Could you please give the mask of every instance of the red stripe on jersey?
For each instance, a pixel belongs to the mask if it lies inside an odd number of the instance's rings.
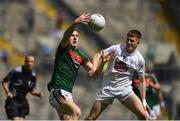
[[[90,61],[86,61],[85,64],[85,65],[89,63],[90,63]]]

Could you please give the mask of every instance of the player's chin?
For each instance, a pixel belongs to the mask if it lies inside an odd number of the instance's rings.
[[[76,48],[77,46],[77,44],[72,44],[72,47]]]
[[[128,52],[130,52],[130,53],[134,51],[134,48],[130,47],[127,48]]]
[[[33,67],[34,66],[28,65],[27,68],[29,70],[31,70]]]

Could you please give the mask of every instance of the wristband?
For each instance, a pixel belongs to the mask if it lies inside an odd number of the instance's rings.
[[[163,107],[165,107],[165,102],[164,101],[159,104]]]
[[[142,99],[143,106],[146,108],[147,103],[145,99]]]

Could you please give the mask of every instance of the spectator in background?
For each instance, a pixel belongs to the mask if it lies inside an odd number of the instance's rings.
[[[66,14],[64,10],[59,8],[58,11],[55,23],[55,30],[53,32],[53,37],[57,43],[58,42],[60,41],[58,40],[61,40],[63,36],[64,32],[64,29],[62,27],[64,21],[66,17]]]
[[[34,15],[34,9],[33,8],[29,8],[29,9],[26,15],[27,27],[27,32],[30,33],[34,28],[34,24],[35,20]]]
[[[149,43],[146,55],[147,60],[146,58],[146,63],[148,66],[152,68],[154,66],[157,52],[156,53],[157,49],[157,45],[155,43],[151,42],[152,43]]]
[[[31,8],[26,8],[29,10],[25,13],[27,14],[24,14],[24,18],[26,22],[25,25],[24,27],[24,25],[19,27],[19,30],[18,30],[20,34],[22,34],[24,36],[29,36],[31,32],[32,32],[34,28],[35,18],[34,13],[34,9],[30,7]]]
[[[64,21],[65,17],[66,19],[66,14],[64,10],[59,8],[58,11],[56,19],[56,29],[62,29],[62,25]]]
[[[9,55],[8,51],[4,48],[0,51],[0,55],[1,61],[7,65],[9,60]]]
[[[9,72],[5,77],[2,82],[2,85],[7,97],[5,104],[5,108],[8,119],[15,120],[24,120],[26,115],[30,114],[29,113],[29,106],[27,98],[26,100],[26,95],[30,92],[33,96],[42,97],[43,95],[43,93],[39,91],[37,91],[36,86],[36,74],[32,69],[35,63],[35,57],[31,55],[27,55],[25,58],[24,63],[24,65],[17,67]]]

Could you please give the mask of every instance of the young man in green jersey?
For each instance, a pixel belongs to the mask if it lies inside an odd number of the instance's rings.
[[[159,118],[161,111],[161,110],[165,109],[165,106],[163,97],[162,92],[160,86],[160,84],[157,79],[155,75],[151,72],[147,72],[145,73],[146,87],[146,97],[147,103],[150,107],[151,109],[149,117],[149,119],[155,120]],[[139,98],[141,97],[139,88],[140,82],[135,76],[135,79],[133,79],[132,87],[133,85],[133,90],[135,93]]]
[[[89,14],[83,14],[76,18],[71,26],[66,30],[62,39],[57,49],[55,57],[54,65],[54,69],[50,83],[48,84],[51,89],[50,90],[50,94],[49,101],[52,107],[54,107],[57,111],[61,120],[77,120],[80,118],[81,112],[80,108],[77,106],[73,100],[72,91],[80,65],[82,65],[88,72],[93,70],[94,68],[92,64],[84,53],[77,48],[79,38],[79,34],[78,33],[75,29],[76,25],[83,24],[87,25],[91,20],[91,15]]]

